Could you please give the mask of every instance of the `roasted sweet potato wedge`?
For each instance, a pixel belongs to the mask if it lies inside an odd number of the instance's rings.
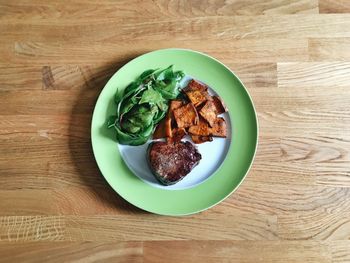
[[[185,93],[190,101],[192,102],[195,107],[197,107],[203,103],[207,100],[207,96],[202,91],[196,90],[192,90],[185,92]]]
[[[215,121],[217,117],[217,110],[215,105],[213,101],[210,100],[208,100],[198,113],[208,122],[211,127],[213,127]]]
[[[171,102],[170,100],[169,109],[171,112],[180,107],[183,105],[183,101],[179,100],[172,100]]]
[[[159,139],[164,138],[166,137],[165,126],[166,118],[165,118],[161,121],[160,121],[155,130],[153,134],[153,139]]]
[[[208,87],[205,85],[193,79],[188,83],[188,84],[186,88],[184,88],[185,93],[187,91],[193,90],[192,91],[196,90],[201,91],[207,91]]]
[[[222,117],[218,117],[214,122],[214,124],[210,129],[209,127],[210,134],[217,137],[221,137],[226,138],[227,136],[227,127],[226,122]]]
[[[203,136],[209,136],[210,134],[210,129],[207,122],[201,118],[200,117],[198,124],[190,127],[189,128],[188,132],[192,135]]]
[[[172,124],[172,119],[170,115],[165,118],[165,122],[164,126],[165,132],[166,137],[172,137],[172,127],[171,122]]]
[[[216,96],[212,96],[212,98],[211,98],[216,108],[217,114],[221,114],[228,111],[224,103],[220,97]]]
[[[205,136],[191,135],[191,137],[192,141],[196,144],[200,144],[205,142],[209,142],[213,141],[213,138],[210,136]]]
[[[188,98],[193,104],[196,108],[210,98],[210,96],[207,90],[208,89],[205,85],[198,82],[192,79],[187,86],[183,91],[184,91]]]
[[[178,128],[187,128],[191,126],[196,125],[198,122],[198,115],[196,110],[193,104],[191,103],[189,103],[185,105],[178,108],[173,111],[174,115]]]
[[[167,115],[165,119],[164,128],[166,137],[171,137],[173,136],[172,132],[173,128],[172,129],[172,124],[174,120],[174,116],[173,111],[178,108],[180,108],[183,104],[183,102],[179,100],[172,100],[169,105],[168,111]]]
[[[172,137],[169,137],[167,141],[171,143],[178,142],[180,142],[183,137],[187,134],[186,130],[183,128],[176,128],[172,130]]]

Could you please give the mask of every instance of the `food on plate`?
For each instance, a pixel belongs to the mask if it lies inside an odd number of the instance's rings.
[[[205,136],[191,135],[191,137],[192,141],[196,144],[200,144],[205,142],[209,142],[213,141],[213,140],[212,136]]]
[[[211,96],[208,92],[208,87],[205,85],[197,81],[192,79],[182,91],[185,97],[182,101],[177,99],[170,102],[166,119],[164,124],[162,123],[156,128],[156,133],[152,138],[166,138],[168,142],[177,142],[187,134],[189,134],[192,141],[196,144],[213,141],[213,137],[221,137],[225,138],[227,135],[227,127],[225,119],[219,116],[221,114],[227,112],[227,109],[220,97],[215,95]],[[158,131],[162,129],[164,131]]]
[[[194,106],[197,107],[203,103],[208,99],[209,95],[207,86],[204,85],[192,79],[187,86],[183,91],[187,96]]]
[[[161,120],[157,126],[153,134],[153,139],[159,139],[167,137],[165,131],[165,126],[166,118],[165,118]]]
[[[191,142],[187,141],[186,142],[182,141],[174,143],[165,142],[161,141],[157,141],[151,143],[148,148],[147,158],[150,167],[152,171],[155,176],[162,184],[167,185],[171,185],[176,183],[183,179],[186,175],[190,173],[193,168],[198,164],[202,157],[195,146]]]
[[[227,135],[227,126],[225,120],[222,118],[220,117],[215,120],[213,127],[210,128],[210,134],[214,136],[221,137],[225,138]]]
[[[167,137],[167,141],[171,143],[176,142],[178,142],[187,135],[187,131],[183,128],[176,128],[172,130],[172,137]]]
[[[215,121],[217,117],[218,112],[216,107],[213,101],[211,100],[207,100],[203,107],[200,109],[199,114],[208,122],[211,127],[213,127]]]
[[[216,96],[212,96],[212,100],[216,108],[217,114],[221,114],[224,113],[228,111],[224,103],[220,97]]]
[[[182,105],[182,101],[180,100],[172,100],[169,105],[168,112],[165,121],[165,134],[167,138],[172,137],[172,123],[175,121],[173,113],[174,110],[181,107]]]
[[[181,100],[171,100],[169,105],[169,109],[170,111],[171,112],[179,108],[183,105],[183,101]]]
[[[117,106],[116,114],[112,116],[108,119],[107,126],[116,130],[117,139],[120,144],[139,145],[146,143],[152,134],[156,126],[165,116],[167,112],[169,100],[176,99],[180,93],[180,82],[184,75],[183,71],[174,71],[172,65],[167,68],[159,70],[152,69],[144,71],[138,78],[127,86],[123,92],[117,92],[115,98],[115,102]]]
[[[188,103],[178,108],[173,111],[174,117],[178,127],[181,128],[187,128],[197,124],[198,122],[198,114],[196,109],[192,103]]]
[[[197,125],[190,126],[188,130],[189,134],[193,135],[202,136],[209,136],[211,135],[209,127],[207,122],[202,118],[200,118],[200,120]]]
[[[186,87],[182,90],[184,90],[184,92],[196,90],[204,92],[208,90],[208,87],[205,85],[199,82],[194,79],[193,79],[191,80],[190,80]]]

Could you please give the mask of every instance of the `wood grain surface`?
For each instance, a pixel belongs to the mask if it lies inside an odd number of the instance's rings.
[[[292,262],[343,263],[350,262],[350,1],[344,0],[194,0],[148,1],[120,0],[82,1],[0,0],[0,262],[257,262]],[[92,111],[99,93],[113,73],[132,58],[149,51],[169,47],[188,48],[208,53],[229,66],[242,80],[251,94],[258,113],[260,132],[258,152],[252,169],[241,187],[222,203],[199,214],[183,217],[167,217],[150,214],[130,205],[115,193],[104,180],[95,163],[90,144],[90,125]]]

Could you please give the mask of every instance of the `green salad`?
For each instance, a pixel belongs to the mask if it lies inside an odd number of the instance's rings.
[[[144,71],[138,78],[127,86],[122,93],[117,90],[115,97],[115,102],[117,106],[116,114],[110,117],[107,122],[108,128],[115,128],[117,139],[120,144],[135,145],[145,144],[152,134],[157,124],[165,117],[168,107],[168,101],[177,98],[180,94],[180,85],[179,83],[185,74],[181,71],[174,71],[173,66],[163,69],[152,69]]]

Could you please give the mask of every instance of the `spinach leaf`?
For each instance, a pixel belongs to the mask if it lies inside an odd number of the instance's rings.
[[[117,105],[120,101],[121,101],[123,96],[121,92],[119,92],[118,88],[115,94],[114,101]]]
[[[154,123],[158,123],[160,121],[165,117],[166,113],[166,111],[158,111],[157,115],[156,113],[154,119]]]
[[[122,144],[135,145],[143,144],[148,140],[152,133],[156,124],[165,117],[168,107],[168,100],[177,98],[180,94],[179,83],[184,76],[183,71],[174,71],[172,65],[162,70],[154,69],[146,70],[136,79],[125,88],[124,92],[117,91],[114,99],[117,106],[116,115],[111,116],[106,123],[108,128],[115,127],[118,142]]]
[[[175,79],[178,81],[182,81],[181,80],[185,75],[186,74],[182,71],[177,71],[173,74],[175,75]]]
[[[159,81],[169,80],[174,78],[173,65],[172,65],[167,68],[163,70],[162,70],[156,74],[156,80]]]
[[[177,98],[180,92],[179,88],[178,83],[175,79],[171,79],[173,80],[168,84],[162,84],[157,86],[157,90],[163,97],[164,98],[168,100]]]
[[[157,69],[150,69],[145,71],[140,75],[139,79],[142,81],[146,79],[146,78],[151,76],[156,70]]]
[[[127,114],[122,118],[127,122],[132,124],[135,126],[140,127],[140,131],[141,130],[145,127],[149,126],[152,123],[154,116],[157,112],[157,108],[155,107],[150,107],[146,105],[137,105]]]
[[[110,116],[107,120],[107,128],[111,128],[114,127],[116,120],[118,119],[116,115],[114,115]]]
[[[161,94],[152,88],[151,87],[149,88],[143,92],[141,99],[139,102],[139,104],[140,104],[144,103],[157,104],[161,102],[165,100],[164,99]]]
[[[131,83],[125,88],[124,93],[125,94],[127,94],[131,92],[136,90],[141,84],[141,81],[135,81]]]

